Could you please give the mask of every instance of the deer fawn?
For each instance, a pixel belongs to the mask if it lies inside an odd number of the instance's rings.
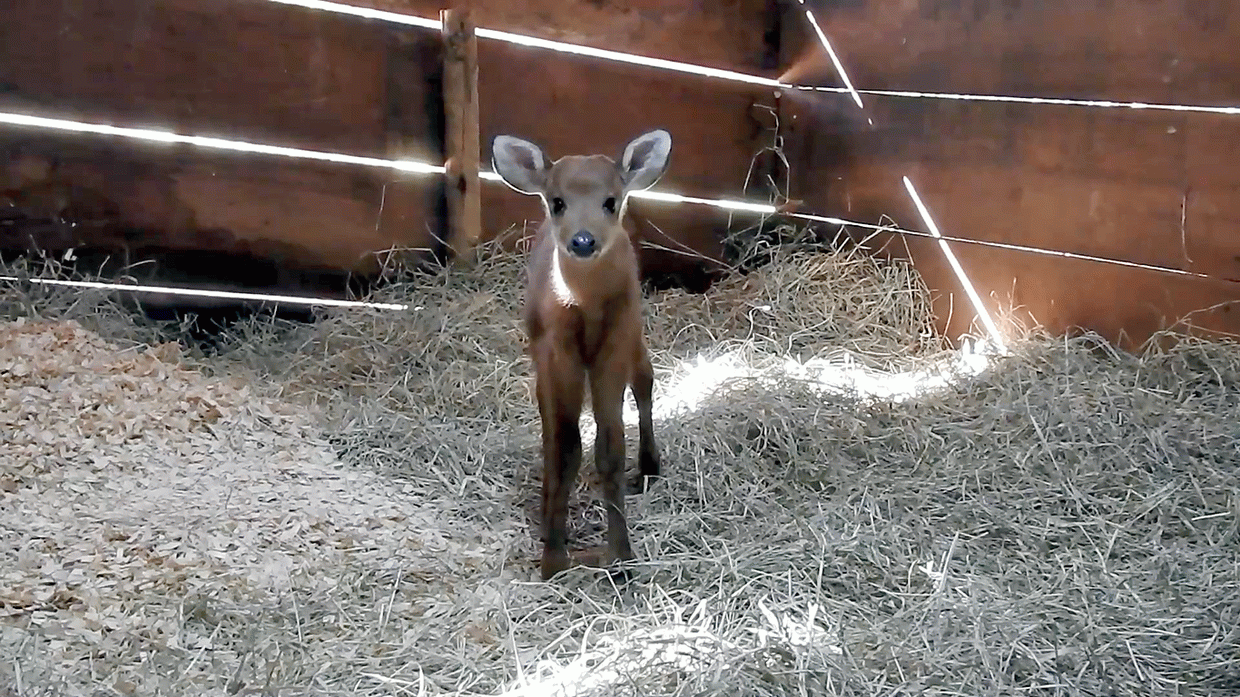
[[[536,398],[541,420],[543,465],[541,576],[546,581],[568,567],[566,522],[569,496],[582,462],[582,445],[579,424],[587,378],[597,430],[594,453],[608,514],[607,549],[611,562],[634,559],[625,516],[625,434],[622,416],[625,388],[631,386],[639,414],[639,490],[644,490],[645,481],[660,475],[660,457],[654,437],[652,415],[653,371],[643,337],[638,258],[623,221],[629,194],[652,187],[667,170],[672,138],[665,130],[653,130],[627,143],[618,162],[604,155],[567,156],[550,163],[539,146],[513,136],[497,135],[492,146],[492,168],[511,187],[521,193],[541,196],[546,216],[535,237],[527,269],[525,327],[535,368]]]

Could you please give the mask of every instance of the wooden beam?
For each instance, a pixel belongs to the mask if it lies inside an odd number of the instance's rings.
[[[445,119],[445,137],[447,164],[445,192],[448,204],[448,245],[457,259],[470,258],[481,236],[481,195],[479,175],[480,159],[480,127],[477,77],[478,73],[477,42],[469,10],[464,7],[440,11],[444,44],[443,83]]]

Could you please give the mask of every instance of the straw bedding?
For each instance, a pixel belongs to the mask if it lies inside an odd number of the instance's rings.
[[[381,299],[411,303],[408,313],[340,309],[307,326],[259,320],[240,323],[212,353],[176,344],[180,328],[140,322],[101,294],[16,284],[0,294],[0,415],[0,695],[379,695],[985,695],[1236,694],[1240,689],[1240,571],[1236,559],[1240,504],[1240,348],[1192,338],[1134,357],[1091,337],[1052,339],[1029,332],[989,370],[922,395],[892,401],[830,386],[877,384],[883,371],[929,370],[950,356],[931,330],[928,295],[911,269],[851,253],[788,250],[755,272],[727,280],[703,297],[667,291],[648,298],[648,329],[659,375],[656,403],[668,478],[628,504],[639,561],[637,582],[620,590],[587,568],[549,584],[535,583],[538,435],[520,329],[521,260],[490,251],[476,268],[414,278],[383,290]],[[603,515],[586,480],[576,498],[571,530],[582,547],[602,542]],[[866,371],[867,381],[838,379],[844,366]]]

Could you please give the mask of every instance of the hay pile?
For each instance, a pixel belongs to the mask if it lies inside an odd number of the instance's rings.
[[[1059,341],[1032,334],[989,370],[931,393],[893,402],[833,388],[827,372],[930,369],[945,353],[930,331],[928,296],[913,271],[847,252],[790,251],[750,275],[729,280],[704,297],[666,291],[649,299],[648,322],[659,378],[656,399],[668,479],[629,502],[640,582],[618,591],[586,568],[552,584],[535,583],[538,433],[520,335],[521,260],[491,253],[478,267],[394,285],[377,299],[412,304],[411,312],[338,311],[309,327],[257,321],[239,327],[221,355],[177,358],[206,385],[243,380],[251,389],[245,408],[296,408],[301,421],[238,424],[214,445],[245,464],[205,468],[261,480],[230,485],[243,498],[221,501],[186,459],[144,457],[114,469],[77,494],[67,470],[91,466],[72,457],[37,481],[41,498],[76,501],[72,536],[106,541],[109,516],[130,515],[127,534],[154,549],[185,538],[218,540],[259,556],[238,561],[216,555],[205,579],[194,566],[178,584],[146,580],[75,595],[71,550],[41,547],[45,599],[3,602],[0,684],[20,692],[222,695],[248,690],[284,694],[580,695],[1171,694],[1232,695],[1240,688],[1240,577],[1234,557],[1240,522],[1240,347],[1192,339],[1139,356],[1118,353],[1091,337]],[[125,320],[98,301],[12,291],[0,299],[0,312],[73,319],[124,345],[153,345],[158,331]],[[103,488],[126,468],[144,471],[147,482],[180,486],[180,496],[156,507]],[[603,514],[582,484],[571,529],[581,546],[601,543]],[[103,613],[136,620],[86,636],[67,630]],[[22,516],[4,522],[5,546],[33,539]],[[281,526],[285,509],[294,511],[325,510],[308,525]],[[92,559],[96,577],[128,573],[104,555]],[[352,546],[324,541],[325,529],[353,534]],[[246,410],[224,406],[211,434]],[[167,563],[143,563],[142,572],[168,579]],[[254,574],[270,556],[289,573]],[[293,467],[277,451],[302,447]],[[259,496],[272,481],[284,481],[273,498]],[[693,384],[717,388],[687,400]]]

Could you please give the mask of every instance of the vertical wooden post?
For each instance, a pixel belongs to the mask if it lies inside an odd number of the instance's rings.
[[[785,58],[782,48],[782,38],[785,13],[790,4],[779,0],[767,0],[763,18],[764,20],[763,43],[764,49],[761,65],[762,71],[781,71],[785,68],[784,63]]]
[[[446,188],[449,239],[447,244],[457,259],[466,262],[473,257],[475,247],[480,239],[482,226],[479,170],[480,148],[479,108],[477,82],[478,65],[476,36],[469,8],[460,7],[441,11],[442,38],[444,42],[443,85],[445,119],[446,171]]]

